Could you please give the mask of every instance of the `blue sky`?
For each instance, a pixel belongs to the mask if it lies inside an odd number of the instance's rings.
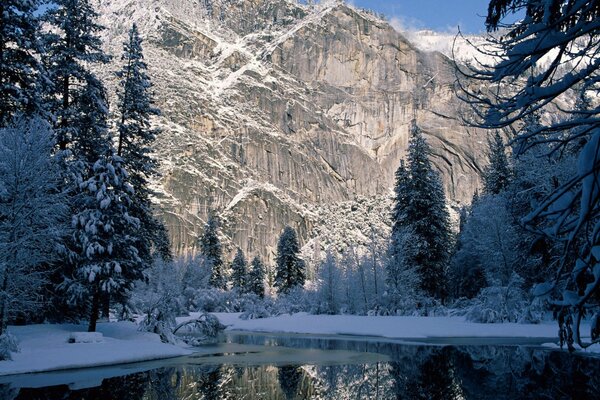
[[[347,0],[356,6],[373,10],[379,13],[384,13],[390,20],[400,24],[407,29],[430,29],[438,31],[455,31],[458,24],[464,33],[478,33],[485,30],[484,23],[489,0]]]

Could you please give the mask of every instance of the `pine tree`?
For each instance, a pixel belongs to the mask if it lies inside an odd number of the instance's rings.
[[[276,262],[277,268],[275,279],[275,287],[277,287],[278,293],[286,293],[295,286],[300,286],[304,285],[305,279],[305,264],[298,256],[299,250],[299,246],[296,232],[292,227],[286,226],[278,241]]]
[[[121,88],[118,92],[118,107],[120,114],[120,119],[118,123],[118,137],[117,154],[122,157],[135,191],[133,198],[132,215],[140,219],[140,227],[138,248],[143,259],[148,264],[152,262],[153,250],[159,253],[162,257],[167,259],[171,258],[167,232],[162,222],[153,215],[150,197],[153,193],[149,187],[149,178],[158,176],[157,161],[150,156],[152,146],[159,131],[151,126],[150,118],[160,114],[158,109],[154,107],[151,92],[152,85],[147,73],[147,66],[143,58],[142,41],[135,23],[129,33],[128,40],[124,44],[122,59],[124,64],[121,70],[116,74],[120,79]]]
[[[414,258],[407,263],[416,267],[420,277],[420,287],[427,294],[438,299],[444,299],[446,292],[446,266],[449,256],[451,244],[451,238],[449,218],[445,203],[445,197],[439,173],[434,170],[428,157],[429,147],[414,120],[412,129],[408,152],[408,169],[401,165],[396,175],[397,179],[395,191],[395,200],[393,234],[405,227],[413,231],[415,249]]]
[[[128,175],[123,166],[123,161],[112,148],[93,165],[93,175],[88,179],[81,181],[79,185],[84,203],[80,212],[74,216],[75,232],[75,242],[80,250],[80,255],[73,278],[64,283],[72,303],[89,302],[89,331],[95,331],[100,309],[106,296],[121,300],[127,297],[133,286],[134,281],[143,277],[143,266],[136,247],[136,238],[129,233],[135,232],[139,225],[139,220],[129,214],[134,191],[128,180]]]
[[[90,69],[90,65],[107,63],[110,58],[102,51],[102,44],[98,34],[104,28],[96,23],[98,15],[88,0],[55,0],[54,5],[46,15],[46,21],[54,28],[45,38],[45,51],[42,58],[52,84],[53,91],[48,96],[52,104],[51,109],[57,118],[57,140],[59,148],[63,150],[79,137],[78,126],[82,118],[87,118],[83,109],[91,98],[82,94],[82,90],[89,90],[88,85],[97,88],[102,86]]]
[[[499,131],[495,131],[493,138],[488,138],[488,153],[489,163],[483,171],[484,193],[489,194],[498,194],[505,190],[509,183],[510,183],[511,173],[507,156],[505,150],[505,145]]]
[[[36,313],[45,305],[41,300],[40,288],[47,282],[49,270],[48,266],[59,260],[59,249],[63,236],[67,233],[69,220],[64,196],[59,189],[59,181],[60,177],[57,160],[51,155],[54,146],[53,135],[48,124],[39,117],[28,119],[22,117],[14,120],[12,124],[0,130],[0,336],[4,333],[8,319],[20,315]]]
[[[0,127],[7,126],[18,112],[26,114],[40,113],[42,106],[40,99],[40,95],[46,76],[39,60],[41,48],[39,38],[40,26],[39,19],[35,14],[41,4],[39,0],[1,0],[0,5]]]
[[[262,298],[264,297],[265,287],[264,289],[265,273],[265,267],[261,260],[259,256],[255,256],[252,261],[250,270],[248,274],[248,291],[257,295]]]
[[[235,256],[231,266],[232,275],[231,276],[232,283],[232,287],[239,290],[242,294],[248,290],[247,263],[244,255],[241,249],[238,249]]]
[[[227,279],[222,258],[222,249],[220,240],[218,236],[219,221],[215,215],[210,215],[205,226],[204,232],[200,239],[200,249],[201,253],[206,259],[207,266],[211,271],[211,275],[209,283],[213,287],[225,290],[227,287]]]

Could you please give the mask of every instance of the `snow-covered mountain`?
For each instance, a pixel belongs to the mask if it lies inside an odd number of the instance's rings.
[[[406,149],[411,119],[416,118],[433,149],[432,160],[443,174],[446,193],[454,203],[468,202],[479,183],[480,167],[484,161],[485,132],[463,127],[459,119],[461,105],[453,94],[454,75],[451,61],[441,53],[421,51],[383,20],[335,0],[308,7],[291,0],[100,0],[101,23],[107,27],[103,37],[117,64],[127,30],[136,22],[145,40],[144,47],[162,116],[156,121],[163,130],[155,150],[162,165],[163,176],[156,184],[159,206],[166,221],[177,253],[193,252],[209,210],[214,209],[224,217],[223,232],[229,243],[239,246],[250,255],[258,253],[272,260],[280,230],[288,224],[296,228],[303,244],[334,227],[351,225],[351,229],[370,233],[367,217],[337,216],[343,220],[325,220],[319,210],[334,210],[335,204],[388,198],[397,166]]]

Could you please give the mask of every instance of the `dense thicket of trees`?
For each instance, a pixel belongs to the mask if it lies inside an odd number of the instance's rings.
[[[547,296],[552,304],[575,321],[574,342],[583,347],[588,346],[580,340],[579,323],[586,310],[596,305],[600,283],[600,275],[593,273],[598,268],[600,191],[598,191],[600,156],[600,124],[597,117],[599,110],[598,102],[581,107],[581,101],[569,101],[568,97],[582,99],[598,91],[600,62],[599,51],[600,6],[596,0],[575,1],[571,0],[491,0],[486,25],[489,31],[503,30],[502,34],[493,36],[486,51],[497,58],[498,62],[492,65],[472,65],[468,68],[460,68],[459,72],[470,81],[478,80],[489,87],[485,92],[471,90],[463,83],[459,95],[471,105],[476,117],[468,122],[490,129],[512,128],[521,124],[532,125],[514,137],[515,151],[526,156],[531,150],[543,153],[554,162],[563,163],[562,155],[575,154],[578,160],[577,167],[571,169],[563,181],[552,175],[552,188],[534,202],[522,220],[527,226],[554,243],[562,243],[562,255],[555,267],[555,278],[537,286],[535,294]],[[563,118],[548,118],[542,122],[530,124],[531,116],[557,108]],[[513,23],[507,23],[515,14],[524,16]],[[533,190],[544,187],[544,183],[534,183]]]
[[[149,92],[151,86],[143,59],[141,41],[134,26],[124,52],[124,66],[121,73],[123,90],[118,107],[121,117],[114,132],[109,119],[110,112],[104,83],[93,72],[92,65],[107,63],[111,58],[103,52],[99,34],[103,28],[96,22],[98,15],[88,0],[57,0],[49,7],[40,9],[41,1],[10,1],[0,4],[0,124],[2,140],[0,163],[3,169],[0,187],[0,215],[3,256],[7,259],[0,262],[3,285],[0,297],[1,330],[16,317],[27,323],[32,317],[26,313],[38,306],[42,311],[38,314],[50,319],[87,318],[93,331],[101,309],[106,317],[114,302],[126,304],[134,282],[144,277],[144,271],[154,260],[149,248],[159,248],[155,232],[164,232],[164,228],[152,214],[147,178],[156,174],[156,161],[149,157],[150,147],[157,133],[151,126],[149,117],[156,114]]]

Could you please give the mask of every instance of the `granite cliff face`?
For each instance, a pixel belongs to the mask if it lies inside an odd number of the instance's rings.
[[[463,127],[457,117],[460,104],[453,94],[453,65],[443,54],[420,52],[388,24],[371,14],[334,1],[311,8],[289,0],[100,0],[101,22],[109,28],[104,36],[109,52],[119,55],[126,32],[135,21],[145,40],[145,53],[155,87],[156,100],[163,114],[156,122],[163,130],[155,148],[162,165],[162,178],[155,183],[160,210],[168,226],[177,254],[195,252],[196,241],[211,208],[223,216],[225,241],[240,247],[251,255],[258,253],[271,260],[279,233],[286,224],[296,227],[304,244],[323,231],[323,220],[317,212],[319,206],[368,199],[388,202],[394,173],[406,150],[411,119],[416,118],[432,148],[432,160],[443,175],[446,193],[454,204],[468,202],[479,183],[479,171],[484,159],[485,133]],[[358,221],[355,229],[367,229]]]

